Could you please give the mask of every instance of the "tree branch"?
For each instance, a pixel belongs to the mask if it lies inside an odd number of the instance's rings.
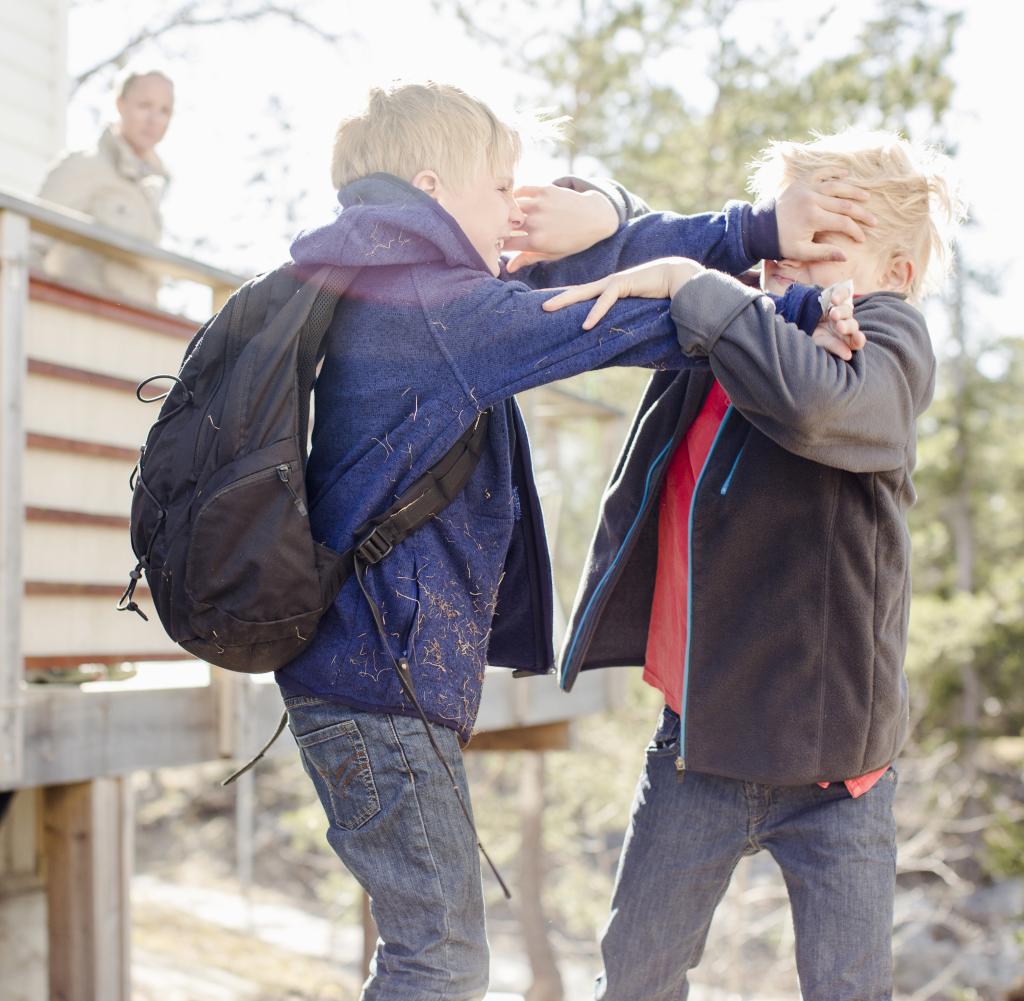
[[[264,2],[245,10],[235,11],[229,7],[219,14],[203,16],[199,14],[200,4],[195,0],[191,0],[172,11],[161,23],[141,29],[129,38],[117,51],[94,64],[74,78],[70,87],[72,95],[89,79],[111,67],[122,68],[140,47],[183,28],[199,28],[227,24],[253,23],[268,17],[282,18],[294,25],[310,32],[330,44],[336,44],[346,37],[329,31],[307,18],[294,5]]]

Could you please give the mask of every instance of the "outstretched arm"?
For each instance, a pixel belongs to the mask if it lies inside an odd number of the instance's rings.
[[[663,256],[686,256],[729,273],[740,273],[758,260],[785,257],[802,260],[842,259],[842,253],[834,246],[812,242],[816,232],[841,231],[859,242],[865,238],[861,224],[871,225],[875,218],[864,208],[867,192],[835,177],[789,184],[777,201],[755,205],[731,201],[722,212],[690,216],[661,213],[647,215],[647,220],[660,219],[664,225],[652,226],[648,220],[640,230],[630,231],[646,213],[646,205],[613,182],[602,182],[580,191],[560,184],[518,189],[526,216],[525,235],[506,241],[506,248],[524,251],[508,265],[509,272],[534,287],[580,283]],[[594,254],[610,241],[613,254]]]
[[[693,358],[709,358],[713,372],[737,408],[759,429],[789,451],[824,464],[860,473],[902,467],[913,441],[915,421],[930,400],[934,379],[935,361],[923,315],[896,295],[883,293],[867,296],[857,304],[856,318],[866,343],[847,362],[821,349],[813,339],[792,334],[769,298],[720,274],[705,271],[681,289],[671,306],[683,351]]]
[[[673,295],[671,311],[684,353],[694,358],[706,358],[737,409],[766,434],[789,451],[821,463],[860,472],[901,467],[913,437],[915,420],[930,398],[935,362],[922,314],[893,294],[866,296],[853,316],[852,296],[836,290],[822,324],[818,289],[793,285],[781,299],[761,293],[719,273],[677,259],[655,262],[585,285],[567,289],[546,302],[543,309],[555,311],[597,297],[583,323],[587,329],[603,322],[606,311],[622,296],[670,295],[674,274],[685,278]]]
[[[677,292],[700,266],[685,262],[689,267],[665,276],[658,298],[630,298],[613,304],[599,320],[584,330],[584,320],[591,306],[582,303],[557,312],[544,308],[553,292],[532,290],[517,282],[502,282],[474,274],[442,300],[424,307],[426,323],[439,349],[447,359],[466,396],[482,409],[526,389],[606,366],[633,366],[659,368],[705,367],[707,361],[687,358],[680,350],[675,324],[669,312],[669,296]]]

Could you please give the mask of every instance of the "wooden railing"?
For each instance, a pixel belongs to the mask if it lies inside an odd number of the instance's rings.
[[[52,279],[30,268],[34,239],[57,239],[165,276],[190,281],[209,288],[211,303],[222,301],[244,279],[98,225],[86,216],[42,202],[0,192],[0,375],[3,405],[0,414],[0,634],[0,788],[40,785],[100,776],[172,760],[198,760],[211,746],[146,754],[151,741],[125,741],[134,728],[111,726],[123,707],[130,722],[146,715],[143,705],[154,700],[155,692],[82,693],[25,686],[26,675],[43,668],[183,657],[158,626],[112,611],[132,563],[126,532],[130,503],[128,476],[154,414],[135,401],[134,389],[141,377],[159,371],[176,371],[196,324],[144,304],[119,301],[109,293],[75,286],[74,276]],[[167,717],[168,727],[179,727],[183,721],[173,710]],[[210,719],[191,704],[182,710]],[[213,757],[224,749],[214,739]],[[196,694],[209,703],[210,692]]]

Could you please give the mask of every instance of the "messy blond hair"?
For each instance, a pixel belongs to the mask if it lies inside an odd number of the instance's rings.
[[[332,184],[338,189],[356,179],[378,171],[390,173],[410,182],[422,169],[434,170],[445,183],[459,189],[486,163],[498,173],[512,174],[521,154],[522,144],[518,130],[498,119],[486,105],[456,87],[429,81],[421,84],[397,84],[387,88],[372,88],[365,111],[340,122],[334,142],[331,171]]]
[[[915,299],[940,286],[950,267],[952,236],[965,211],[948,157],[935,149],[912,144],[895,132],[868,132],[852,129],[832,135],[815,134],[813,142],[772,142],[753,163],[748,188],[758,199],[774,197],[793,180],[807,180],[839,170],[847,171],[849,181],[869,191],[867,206],[877,219],[877,224],[864,230],[869,244],[888,256],[905,255],[916,265],[908,294]]]

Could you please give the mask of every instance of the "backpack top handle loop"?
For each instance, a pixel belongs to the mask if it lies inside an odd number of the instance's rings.
[[[165,400],[173,391],[175,386],[160,395],[148,397],[143,395],[144,388],[152,382],[162,380],[171,380],[178,386],[182,387],[184,394],[180,403],[168,412],[160,414],[157,423],[163,423],[178,413],[192,402],[194,395],[191,389],[177,376],[166,374],[150,376],[136,387],[136,396],[139,401],[146,404]]]
[[[192,397],[192,392],[188,389],[180,378],[174,375],[166,374],[159,374],[148,377],[136,387],[136,395],[138,400],[143,403],[149,403],[158,402],[165,399],[173,391],[173,387],[161,394],[154,396],[143,396],[143,390],[151,383],[155,381],[170,380],[184,388],[188,402]]]

